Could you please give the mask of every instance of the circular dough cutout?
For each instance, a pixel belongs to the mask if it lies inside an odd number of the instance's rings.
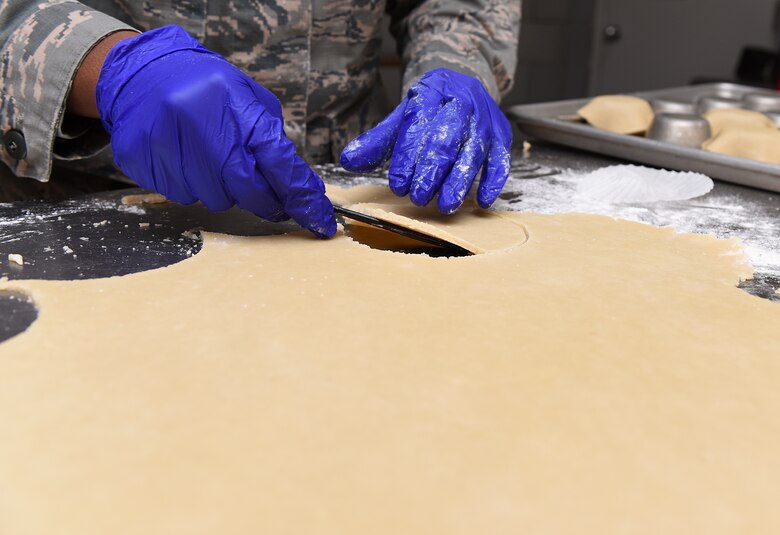
[[[642,134],[648,130],[654,117],[654,113],[649,103],[643,99],[638,97],[622,95],[608,95],[594,98],[576,113],[592,126],[621,134]]]
[[[763,128],[776,129],[775,123],[770,118],[763,114],[755,111],[731,108],[721,108],[717,109],[713,109],[704,114],[704,118],[710,123],[713,137],[725,130],[734,129],[742,129]]]
[[[0,291],[0,343],[8,340],[26,331],[37,318],[38,314],[36,306],[30,297],[22,293],[14,291]]]
[[[775,164],[780,164],[780,130],[767,128],[730,128],[719,133],[704,144],[703,148],[711,152],[734,156]]]

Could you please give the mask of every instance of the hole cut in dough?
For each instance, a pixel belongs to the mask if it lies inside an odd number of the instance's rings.
[[[467,254],[452,254],[446,249],[396,233],[355,221],[345,220],[344,233],[350,238],[373,249],[408,254],[422,254],[434,257],[450,257],[467,256]]]
[[[408,199],[395,196],[389,189],[383,188],[381,192],[371,186],[359,186],[348,190],[328,189],[328,195],[335,201],[354,210],[450,241],[476,254],[498,251],[521,245],[528,240],[528,234],[524,226],[516,221],[500,213],[481,209],[474,202],[468,201],[453,215],[443,215],[432,205],[425,207],[418,207],[409,203]],[[392,236],[384,236],[391,233],[379,230],[366,230],[357,225],[351,225],[346,234],[361,243],[382,250],[397,250],[416,246],[419,242]]]
[[[591,126],[621,134],[643,134],[649,129],[654,117],[654,113],[649,103],[642,98],[624,95],[606,95],[596,97],[578,111],[578,115],[587,121]]]
[[[8,340],[26,331],[35,321],[38,315],[37,309],[32,299],[27,295],[21,292],[17,292],[0,290],[0,343]],[[2,278],[2,283],[6,280]]]

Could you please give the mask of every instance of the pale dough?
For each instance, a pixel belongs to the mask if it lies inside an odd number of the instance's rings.
[[[777,128],[773,121],[765,115],[756,111],[734,108],[717,108],[711,110],[704,114],[704,117],[710,124],[712,135],[715,136],[724,130],[735,129],[755,128],[762,129],[766,128],[776,130]]]
[[[441,214],[433,204],[425,209],[412,205],[407,199],[396,196],[387,188],[366,188],[355,190],[342,190],[330,192],[330,197],[334,202],[342,204],[352,204],[351,209],[431,235],[440,237],[476,253],[501,249],[525,243],[527,236],[522,225],[512,218],[503,213],[481,210],[471,201],[467,201],[459,210],[457,218]],[[363,202],[354,203],[354,198],[359,191]],[[395,240],[397,243],[412,244]]]
[[[703,144],[704,149],[713,152],[776,164],[780,164],[780,130],[767,128],[730,128],[722,131]]]
[[[594,127],[622,134],[642,134],[648,130],[654,118],[654,113],[649,103],[645,100],[638,97],[622,95],[597,96],[576,113]]]
[[[321,534],[776,533],[780,528],[780,355],[776,336],[780,306],[739,291],[734,284],[751,273],[735,243],[600,216],[512,213],[516,241],[503,241],[480,256],[446,259],[373,250],[340,234],[326,242],[302,233],[262,238],[205,234],[201,253],[167,268],[109,279],[76,281],[11,281],[0,286],[31,294],[41,314],[28,331],[0,345],[0,532],[11,534]],[[353,203],[378,201],[373,189],[331,193]]]
[[[122,204],[126,205],[149,204],[159,204],[167,202],[167,199],[162,194],[154,193],[148,193],[144,194],[136,194],[123,196],[121,200]]]

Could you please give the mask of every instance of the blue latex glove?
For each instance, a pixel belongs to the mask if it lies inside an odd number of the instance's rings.
[[[477,201],[482,208],[489,208],[497,198],[507,179],[511,162],[512,134],[510,124],[478,79],[446,69],[436,69],[427,73],[411,87],[406,97],[396,109],[379,125],[355,138],[342,152],[341,163],[346,170],[361,172],[373,170],[391,158],[389,173],[390,188],[399,196],[409,194],[412,202],[421,206],[427,205],[438,191],[438,207],[441,212],[449,214],[457,210],[463,202],[475,179],[479,169],[484,168],[477,192]]]
[[[177,202],[188,204],[200,200],[209,210],[224,210],[236,205],[268,220],[279,221],[291,218],[320,237],[332,236],[336,229],[336,221],[322,181],[296,153],[294,145],[284,134],[281,106],[277,98],[219,55],[206,49],[178,26],[167,26],[119,42],[109,53],[101,70],[96,95],[100,116],[111,138],[115,161],[124,172],[140,185],[154,190]]]

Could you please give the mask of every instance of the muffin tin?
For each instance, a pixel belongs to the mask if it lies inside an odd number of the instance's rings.
[[[711,130],[709,122],[701,115],[673,113],[656,113],[652,123],[646,135],[650,139],[699,149],[711,136]]]
[[[514,106],[507,110],[507,116],[515,122],[522,131],[533,138],[664,168],[702,173],[718,179],[780,193],[780,165],[710,152],[697,148],[698,142],[692,138],[702,139],[701,124],[695,116],[715,107],[740,107],[761,111],[773,118],[780,113],[780,93],[735,84],[719,83],[631,93],[648,101],[658,114],[672,114],[671,120],[657,115],[650,133],[656,138],[619,134],[595,128],[582,121],[576,114],[591,98]]]

